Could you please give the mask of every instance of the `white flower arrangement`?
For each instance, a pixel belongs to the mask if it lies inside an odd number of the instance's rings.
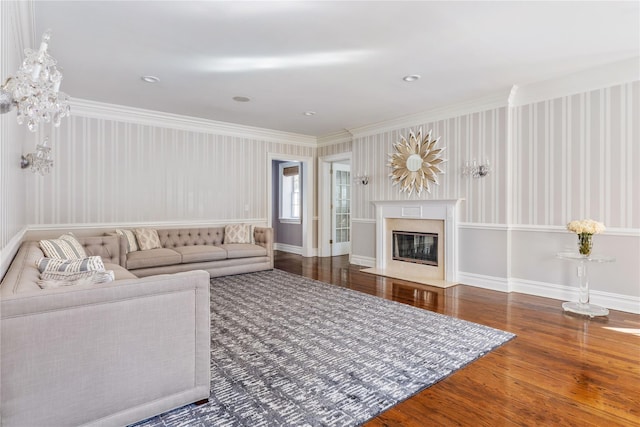
[[[574,220],[567,224],[567,229],[577,234],[597,234],[605,232],[605,226],[600,222],[590,219],[585,219],[583,220]]]

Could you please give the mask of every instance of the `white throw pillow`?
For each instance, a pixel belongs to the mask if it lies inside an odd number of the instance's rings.
[[[105,269],[101,256],[93,256],[75,260],[70,260],[51,258],[41,258],[35,263],[40,273],[49,272],[57,272],[72,273],[92,271],[104,271]]]
[[[40,240],[39,245],[46,257],[60,259],[79,259],[86,258],[87,255],[82,246],[74,236],[70,234],[65,234],[56,239]]]
[[[146,228],[135,228],[134,231],[140,251],[141,250],[148,250],[162,247],[160,241],[157,231],[158,230]]]
[[[43,289],[50,289],[65,286],[89,284],[111,283],[115,278],[115,273],[111,270],[106,271],[90,271],[74,273],[43,273],[41,276],[41,280],[37,281],[38,285]]]
[[[225,230],[224,241],[225,244],[236,243],[251,243],[251,238],[249,234],[250,226],[247,224],[231,224],[225,226]]]
[[[127,242],[127,253],[137,251],[139,250],[135,234],[132,230],[124,229],[116,229],[116,234],[121,235],[119,236],[124,236]]]

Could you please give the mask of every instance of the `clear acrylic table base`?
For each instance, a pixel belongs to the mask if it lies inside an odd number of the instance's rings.
[[[573,302],[565,302],[561,305],[564,311],[571,312],[592,317],[599,316],[606,316],[609,314],[609,310],[607,308],[592,304],[587,303]]]
[[[579,279],[579,302],[564,302],[562,305],[563,310],[565,311],[592,317],[599,316],[606,316],[610,313],[607,308],[589,303],[589,288],[588,265],[591,262],[612,262],[615,258],[605,257],[596,257],[590,258],[578,256],[574,254],[560,253],[557,257],[564,259],[572,260],[577,262],[577,275]]]

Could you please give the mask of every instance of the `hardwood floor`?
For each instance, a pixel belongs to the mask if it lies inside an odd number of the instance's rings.
[[[452,426],[456,425],[493,426],[640,426],[640,315],[611,311],[608,317],[591,319],[564,313],[560,306],[562,301],[516,293],[504,293],[460,285],[445,290],[394,279],[388,279],[360,272],[361,267],[349,264],[347,256],[328,258],[308,258],[276,251],[275,268],[411,305],[515,333],[516,338],[438,383],[383,413],[364,425],[368,427],[393,426]]]

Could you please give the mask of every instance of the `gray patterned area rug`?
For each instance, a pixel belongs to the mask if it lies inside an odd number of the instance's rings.
[[[189,405],[139,423],[136,426],[357,426],[442,379],[513,338],[513,334],[277,270],[211,279],[211,394],[209,403],[199,406]]]

